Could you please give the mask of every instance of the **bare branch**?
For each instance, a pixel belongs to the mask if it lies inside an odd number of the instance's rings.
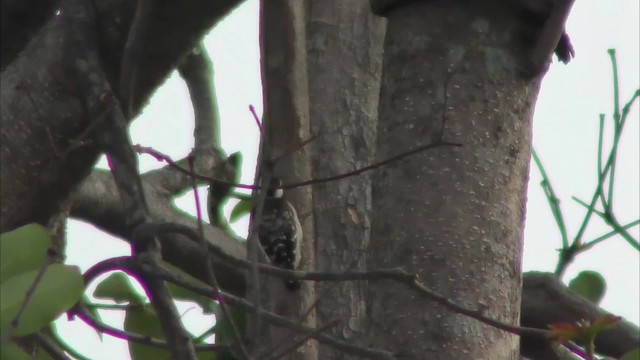
[[[269,323],[275,326],[295,329],[300,332],[313,338],[326,345],[331,346],[343,351],[348,354],[362,356],[375,359],[397,359],[394,354],[386,351],[378,350],[356,346],[346,342],[341,341],[327,335],[317,332],[317,329],[310,328],[270,312],[262,310],[261,316]],[[152,271],[155,275],[164,280],[174,283],[194,292],[207,295],[213,297],[244,310],[251,314],[255,314],[257,310],[256,306],[241,298],[222,292],[217,293],[213,288],[190,281],[161,267],[155,267],[146,271]],[[150,264],[138,264],[145,267]]]
[[[592,321],[599,317],[610,314],[610,313],[572,292],[552,274],[548,273],[529,272],[524,275],[521,311],[521,325],[539,328],[546,328],[548,324],[559,322],[573,323],[582,320]],[[595,340],[596,351],[605,355],[617,358],[637,347],[640,342],[640,331],[635,324],[622,320],[613,328],[605,330],[599,333]],[[523,341],[529,340],[523,337]]]
[[[138,73],[138,69],[141,59],[140,53],[144,45],[144,32],[148,30],[148,24],[154,1],[148,0],[138,0],[134,17],[131,26],[129,30],[122,57],[119,85],[119,91],[118,95],[123,106],[123,111],[125,119],[131,120],[132,114],[133,95],[135,90]]]
[[[101,322],[93,317],[87,310],[85,304],[79,304],[71,312],[72,316],[76,316],[96,330],[107,335],[129,342],[134,342],[152,347],[170,349],[169,345],[166,341],[158,339],[145,335],[133,333],[116,328]],[[224,350],[228,349],[228,346],[224,344],[199,344],[201,345],[195,345],[195,351],[211,351]]]
[[[90,222],[102,230],[129,242],[133,235],[126,225],[122,208],[112,176],[103,170],[95,170],[82,185],[75,195],[70,216]],[[215,274],[225,274],[219,278],[221,287],[231,293],[240,295],[246,292],[244,272],[235,268],[226,261],[219,261],[225,254],[232,258],[246,259],[246,250],[243,242],[239,239],[217,227],[211,226],[204,226],[205,236],[216,258],[213,263]],[[179,267],[192,276],[206,282],[205,255],[201,250],[198,241],[197,232],[191,230],[195,235],[192,241],[181,234],[165,232],[158,236],[161,243],[162,255],[163,259]],[[145,197],[148,203],[152,223],[173,223],[178,224],[188,229],[197,229],[197,224],[194,218],[171,205],[166,192],[144,182]]]
[[[47,336],[40,332],[35,335],[39,347],[43,350],[54,360],[70,360],[71,358],[67,356],[63,350],[58,347],[59,346]]]
[[[553,2],[550,16],[546,21],[540,34],[538,35],[536,43],[529,56],[530,67],[529,71],[534,75],[538,75],[546,67],[564,32],[566,22],[574,2],[574,0],[557,0]]]
[[[25,97],[23,87],[27,87],[41,114],[46,114],[54,144],[63,154],[69,146],[68,139],[84,132],[91,123],[83,105],[83,98],[88,95],[76,82],[79,77],[77,51],[82,49],[83,45],[74,41],[74,34],[81,35],[87,33],[70,31],[68,13],[63,11],[58,15],[52,17],[18,55],[3,70],[1,87],[2,128],[7,130],[2,132],[2,179],[0,228],[5,231],[30,222],[47,223],[49,218],[58,210],[58,206],[91,170],[100,152],[96,144],[86,144],[71,151],[64,158],[58,158],[51,150],[51,144],[31,101]],[[160,41],[147,41],[139,59],[145,66],[139,69],[132,107],[134,113],[139,112],[143,103],[186,53],[194,47],[198,39],[234,7],[239,4],[240,0],[221,0],[212,2],[181,2],[178,7],[173,3],[157,3],[147,31]],[[100,63],[111,84],[117,85],[126,35],[134,15],[135,2],[115,0],[94,3],[100,20],[90,24],[99,29]]]
[[[338,325],[341,321],[336,320],[328,323],[323,326],[317,329],[312,333],[307,335],[299,340],[295,341],[293,344],[282,351],[271,356],[266,358],[269,360],[277,360],[283,358],[288,354],[291,353],[303,345],[308,340],[313,338],[319,334],[325,332],[329,329]]]
[[[198,231],[198,241],[205,256],[206,263],[205,267],[206,273],[207,284],[211,286],[216,292],[220,292],[220,287],[213,271],[211,255],[208,249],[208,245],[204,233],[201,211],[201,206],[195,177],[191,177],[192,181],[192,188],[196,207]],[[224,301],[220,301],[220,306],[224,315],[229,322],[237,344],[244,359],[248,359],[249,356],[243,343],[242,338],[233,318],[230,313]],[[194,174],[193,158],[189,157],[188,160],[190,171]]]
[[[193,292],[206,295],[230,304],[250,313],[255,313],[256,309],[255,305],[250,303],[245,300],[222,291],[217,292],[211,287],[202,282],[196,282],[172,272],[153,262],[144,262],[134,261],[129,257],[118,257],[104,260],[87,270],[83,276],[85,280],[85,286],[88,286],[91,282],[103,273],[114,270],[123,270],[129,273],[137,273],[141,271],[152,273],[159,279],[173,283]],[[301,333],[329,346],[332,346],[349,354],[375,359],[397,359],[395,355],[389,352],[360,347],[336,339],[330,336],[320,333],[315,329],[307,327],[271,312],[263,311],[264,319],[275,326],[294,329]]]
[[[220,121],[219,108],[216,96],[213,64],[203,43],[201,41],[185,58],[178,68],[179,73],[186,83],[188,88],[194,112],[194,149],[196,152],[203,151],[208,152],[217,149],[221,149],[220,134]]]
[[[100,64],[95,36],[97,30],[93,27],[96,17],[92,7],[81,0],[70,0],[65,2],[63,10],[72,21],[71,25],[78,34],[74,34],[82,46],[77,51],[77,61],[83,61],[83,66],[78,66],[80,73],[77,82],[82,86],[81,90],[86,93],[84,104],[88,117],[97,122],[95,137],[107,156],[120,196],[124,210],[127,227],[132,233],[134,252],[136,261],[153,262],[160,258],[160,244],[156,238],[138,230],[142,224],[148,223],[150,219],[142,182],[137,170],[137,157],[132,148],[127,131],[127,122],[119,107],[108,106],[114,101],[108,80]],[[186,360],[195,359],[195,352],[189,335],[182,325],[179,314],[171,297],[163,282],[140,271],[139,276],[155,310],[165,335],[169,342],[172,355],[175,359]],[[132,104],[128,104],[128,113]],[[106,121],[101,121],[104,115]]]
[[[463,144],[443,141],[436,141],[436,142],[420,146],[395,155],[383,160],[349,172],[322,178],[312,179],[300,182],[289,184],[285,184],[280,188],[288,189],[328,182],[334,181],[353,176],[381,167],[415,154],[428,150],[441,147],[459,147]],[[153,156],[158,160],[163,161],[182,173],[192,175],[201,180],[233,186],[239,188],[255,190],[262,188],[258,185],[235,183],[198,174],[193,174],[187,169],[175,162],[168,156],[152,148],[139,145],[133,146],[137,152],[147,154]]]

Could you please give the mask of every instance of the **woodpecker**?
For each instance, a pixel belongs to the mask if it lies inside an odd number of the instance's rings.
[[[258,231],[258,238],[266,254],[274,266],[289,270],[296,270],[300,261],[300,246],[302,238],[302,228],[295,208],[287,201],[283,197],[282,180],[273,176],[268,187],[261,217],[259,220]],[[291,291],[295,291],[300,288],[300,280],[285,280],[285,287]]]

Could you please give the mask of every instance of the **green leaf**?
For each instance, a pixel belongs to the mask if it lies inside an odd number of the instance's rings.
[[[134,333],[147,336],[160,340],[165,339],[160,323],[151,305],[148,304],[143,307],[138,307],[127,310],[124,325],[124,330]],[[171,360],[171,353],[165,349],[153,347],[130,341],[129,344],[129,352],[132,360]],[[215,360],[219,359],[214,352],[198,352],[196,357],[200,360]]]
[[[51,245],[51,241],[47,229],[38,224],[29,224],[6,233],[0,234],[0,283],[16,275],[33,270],[38,270],[46,258],[48,249]]]
[[[236,182],[239,181],[240,177],[240,173],[243,160],[243,156],[241,152],[234,152],[228,156],[228,161],[236,171],[236,179],[235,177]]]
[[[620,359],[623,360],[640,360],[640,348],[637,348],[627,353]]]
[[[214,327],[214,332],[216,336],[216,341],[221,343],[228,342],[236,341],[231,324],[232,320],[240,334],[244,334],[246,323],[246,316],[245,312],[234,307],[226,305],[228,311],[231,319],[227,318],[220,307],[218,307],[218,314],[216,314],[216,323]]]
[[[82,295],[84,287],[84,283],[78,267],[60,264],[51,264],[45,271],[23,313],[17,328],[12,335],[19,336],[30,334],[45,326],[65,311],[69,309],[78,302]],[[0,285],[0,329],[6,331],[17,314],[25,299],[25,295],[37,276],[38,270],[34,270],[10,278]]]
[[[31,360],[32,358],[16,345],[12,343],[4,343],[0,348],[0,359],[23,360]]]
[[[167,287],[175,300],[189,301],[197,303],[203,310],[203,314],[213,314],[215,311],[217,303],[210,297],[198,294],[171,283],[166,282]],[[178,274],[182,277],[188,279],[192,282],[197,282],[207,287],[205,283],[193,277],[181,269],[167,262],[162,262],[162,266],[171,271]]]
[[[148,304],[142,307],[138,307],[127,310],[124,323],[124,330],[134,333],[149,336],[158,339],[164,339],[164,335],[158,319],[150,304]],[[128,345],[130,355],[132,360],[171,359],[171,353],[165,349],[147,346],[136,342],[130,341]]]
[[[239,333],[244,335],[246,326],[246,315],[243,311],[231,306],[227,305],[226,306],[230,316],[230,319],[225,316],[220,306],[219,311],[216,315],[216,323],[213,329],[213,333],[215,334],[216,343],[231,343],[236,340],[231,323],[232,320]],[[217,355],[217,360],[235,360],[238,359],[228,351],[220,351]]]
[[[100,299],[111,300],[119,304],[126,303],[138,304],[140,305],[145,303],[145,297],[141,295],[136,291],[127,275],[122,272],[115,272],[98,284],[93,294],[95,298]]]
[[[251,208],[251,201],[249,200],[240,200],[234,207],[231,212],[229,220],[230,222],[234,222],[238,220],[242,217],[250,212]]]
[[[171,283],[166,283],[167,288],[171,294],[174,300],[184,301],[188,301],[196,303],[202,308],[205,314],[212,314],[215,301],[205,296],[200,295],[176,285]]]
[[[600,316],[591,322],[591,330],[593,334],[593,339],[595,339],[595,336],[604,330],[612,328],[616,326],[620,321],[621,317],[613,315],[604,315]]]
[[[44,350],[40,347],[37,351],[35,357],[32,358],[32,360],[56,360]]]
[[[569,282],[569,288],[573,291],[595,304],[599,303],[604,295],[606,290],[606,283],[603,277],[598,272],[592,271],[581,271],[574,279]]]

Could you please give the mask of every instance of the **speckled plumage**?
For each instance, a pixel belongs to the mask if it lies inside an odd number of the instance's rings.
[[[301,226],[296,211],[293,206],[282,197],[282,191],[277,191],[270,189],[267,194],[264,205],[258,229],[258,237],[264,249],[266,254],[274,265],[289,270],[295,270],[298,266],[300,261],[299,244],[302,238]],[[300,286],[300,281],[288,280],[284,283],[289,290],[297,290]],[[275,184],[281,184],[277,178]]]

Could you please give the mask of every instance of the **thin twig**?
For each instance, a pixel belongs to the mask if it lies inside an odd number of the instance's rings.
[[[353,176],[366,172],[424,151],[440,147],[459,147],[463,146],[462,144],[443,141],[439,141],[434,143],[423,145],[407,151],[398,154],[381,161],[346,173],[322,178],[318,178],[290,184],[285,184],[278,188],[288,189],[334,181]],[[196,179],[223,184],[239,188],[254,190],[258,190],[264,187],[260,185],[236,183],[197,174],[192,174],[189,170],[184,168],[176,163],[168,156],[150,147],[146,147],[139,145],[134,145],[134,149],[139,153],[147,154],[152,156],[158,160],[165,162],[179,171],[187,175],[193,175]]]
[[[66,355],[63,350],[58,347],[53,340],[46,335],[41,332],[35,333],[35,335],[38,346],[42,349],[54,360],[71,360],[71,358]],[[42,358],[42,355],[38,355],[38,358]]]
[[[439,141],[434,143],[423,145],[390,157],[386,159],[346,173],[322,178],[318,178],[296,183],[283,185],[282,188],[287,189],[294,188],[322,183],[330,182],[353,176],[355,176],[365,172],[370,171],[383,166],[402,159],[420,152],[439,147],[444,147],[448,146],[455,147],[461,147],[463,144]]]
[[[220,287],[213,270],[210,255],[204,233],[200,201],[195,177],[192,176],[192,186],[196,208],[198,232],[199,234],[199,242],[205,255],[205,267],[207,282],[212,287],[218,292],[220,291]],[[240,334],[234,320],[230,315],[230,313],[226,305],[221,298],[219,302],[223,313],[231,325],[232,332],[239,347],[243,358],[248,359],[249,357],[248,353],[245,347]],[[194,173],[193,158],[189,156],[188,162],[192,175]]]
[[[584,242],[582,246],[583,251],[588,249],[607,239],[619,234],[620,233],[618,230],[614,230],[609,232],[594,239],[593,240]],[[640,220],[636,220],[621,227],[621,228],[625,230],[629,229],[640,224]],[[640,251],[640,243],[636,242],[630,244],[638,251]]]
[[[137,153],[150,155],[156,159],[156,160],[165,162],[170,166],[180,172],[188,176],[192,176],[199,180],[208,182],[217,183],[229,186],[251,190],[259,188],[259,186],[243,184],[210,177],[191,172],[190,170],[180,165],[169,156],[158,151],[150,147],[146,147],[138,144],[132,146]]]
[[[133,233],[132,237],[134,258],[137,263],[157,263],[160,256],[160,244],[157,238],[146,234],[143,230],[144,224],[149,224],[148,208],[144,197],[141,179],[134,164],[131,164],[128,152],[130,145],[124,144],[119,147],[112,143],[112,149],[117,152],[111,154],[108,158],[112,164],[112,172],[120,191],[122,201],[127,213],[127,226]],[[144,284],[144,288],[156,313],[165,337],[170,344],[170,349],[174,359],[195,359],[195,353],[194,346],[188,333],[180,321],[180,317],[170,293],[163,282],[141,270],[137,272],[137,278]],[[111,137],[120,135],[110,129]]]
[[[24,299],[20,306],[15,316],[11,321],[10,326],[2,336],[0,342],[3,343],[9,339],[18,327],[21,319],[27,306],[35,293],[37,287],[41,281],[49,265],[55,262],[56,252],[53,248],[48,248],[45,259],[41,263],[37,273],[31,284],[24,295]]]
[[[293,328],[304,334],[310,334],[311,337],[326,345],[331,346],[348,354],[362,356],[375,359],[396,359],[396,356],[392,353],[385,351],[356,346],[350,343],[341,341],[322,333],[316,333],[317,329],[308,327],[268,311],[263,310],[261,314],[263,319],[275,326],[289,328]],[[206,285],[201,283],[192,282],[179,275],[160,267],[145,270],[155,272],[157,277],[178,285],[196,293],[210,296],[219,297],[230,304],[242,309],[252,314],[256,313],[257,309],[256,305],[245,300],[222,291],[218,292]]]
[[[586,250],[581,241],[592,215],[597,214],[634,248],[639,249],[640,245],[617,220],[613,212],[612,204],[613,198],[613,188],[615,177],[615,166],[621,134],[631,107],[640,96],[640,89],[635,91],[628,102],[624,105],[620,113],[620,107],[617,64],[614,50],[610,48],[609,53],[611,59],[613,75],[614,109],[613,123],[614,131],[612,144],[606,161],[603,165],[604,129],[605,114],[600,114],[597,153],[597,185],[589,204],[574,199],[587,208],[586,213],[571,246],[563,248],[556,270],[556,275],[561,275],[574,257],[582,251]],[[599,199],[603,208],[602,212],[595,210]],[[606,195],[604,190],[608,178],[609,183]]]
[[[84,304],[76,306],[73,310],[73,315],[79,318],[88,325],[104,334],[129,342],[133,342],[153,347],[165,349],[169,350],[169,345],[166,341],[154,338],[147,335],[138,334],[119,329],[106,324],[96,319],[90,314],[87,311]],[[198,345],[194,345],[196,351],[209,351],[227,349],[228,345],[216,344],[200,344]]]
[[[255,212],[252,212],[252,216],[250,230],[248,238],[248,242],[247,253],[251,278],[250,284],[253,292],[253,298],[255,301],[255,318],[252,322],[253,326],[253,335],[256,345],[259,341],[258,337],[261,333],[261,316],[263,311],[261,307],[261,302],[259,301],[261,294],[261,286],[258,269],[260,264],[259,261],[259,254],[264,251],[260,244],[258,236],[259,230],[259,224],[265,204],[267,190],[257,192],[257,196],[253,194],[255,198]],[[261,178],[265,185],[271,182],[272,170],[268,165],[261,169]],[[259,347],[254,346],[254,356]]]
[[[253,117],[261,135],[262,136],[264,137],[262,124],[261,123],[253,105],[249,105],[249,109],[253,116]]]
[[[613,228],[615,233],[623,237],[632,246],[638,250],[640,250],[637,240],[633,239],[630,234],[626,230],[630,227],[620,225],[615,218],[615,215],[610,211],[605,210],[604,212],[593,209],[590,209],[589,205],[583,201],[574,196],[572,199],[581,205],[585,207],[591,211],[603,220],[608,225]],[[581,250],[584,249],[584,246],[580,246]]]
[[[119,338],[128,341],[137,342],[146,345],[168,349],[170,348],[168,343],[163,340],[155,339],[145,335],[141,335],[132,333],[109,326],[94,318],[87,310],[87,308],[96,305],[80,302],[68,311],[69,316],[77,316],[95,329],[113,337]],[[86,289],[97,278],[103,274],[112,271],[122,271],[130,275],[138,273],[141,268],[148,269],[149,265],[145,263],[139,263],[130,256],[121,256],[104,260],[95,264],[86,271],[83,275],[84,284]],[[228,345],[218,344],[201,344],[199,345],[194,345],[196,351],[207,351],[228,348]]]
[[[221,149],[220,130],[220,120],[219,107],[216,94],[214,75],[214,68],[210,57],[202,41],[185,57],[182,63],[178,67],[178,72],[187,85],[194,113],[194,127],[193,134],[195,151],[213,151],[216,149]]]
[[[255,305],[239,297],[234,296],[223,291],[218,292],[208,285],[202,282],[191,281],[181,275],[172,272],[160,266],[156,266],[135,262],[128,255],[104,260],[94,265],[84,273],[85,287],[89,286],[91,282],[104,273],[109,271],[120,270],[129,273],[135,273],[140,270],[152,273],[158,278],[178,285],[195,293],[222,299],[231,305],[235,306],[249,313],[255,313],[256,309]],[[348,354],[361,356],[374,359],[397,359],[395,355],[390,352],[361,347],[334,338],[322,333],[317,333],[311,337],[324,344],[331,346]],[[262,315],[266,321],[275,326],[295,329],[304,334],[314,334],[317,329],[308,327],[268,311],[263,311]],[[78,309],[78,305],[69,312],[74,315]],[[117,334],[123,331],[115,329]],[[91,315],[85,314],[91,319]],[[278,268],[274,269],[283,270]]]
[[[311,339],[321,333],[325,332],[329,329],[338,325],[341,322],[338,320],[334,320],[317,329],[312,333],[308,334],[300,340],[296,341],[290,346],[286,348],[281,352],[266,358],[268,360],[277,360],[285,357],[286,355],[291,353],[303,345],[307,340]]]
[[[555,193],[545,169],[535,149],[532,149],[531,154],[534,161],[541,175],[542,179],[541,186],[546,198],[561,235],[562,243],[562,248],[565,249],[569,247],[569,244],[567,232],[562,211],[559,205],[560,202]]]
[[[317,296],[313,303],[309,306],[303,314],[298,317],[298,321],[301,322],[306,319],[313,310],[317,308],[319,302],[329,294],[329,288],[325,288],[323,293]],[[290,328],[288,334],[286,334],[279,343],[273,346],[272,352],[275,352],[279,347],[284,345],[288,339],[293,338],[294,334],[294,330]],[[349,266],[345,269],[345,273],[350,272],[356,264],[356,260],[354,259]]]
[[[508,332],[521,335],[543,336],[547,334],[546,330],[531,328],[514,326],[486,317],[478,310],[470,309],[457,305],[445,297],[428,288],[418,281],[416,275],[407,272],[400,268],[384,269],[361,272],[346,272],[342,273],[328,272],[311,272],[287,270],[264,264],[258,264],[257,268],[259,272],[286,279],[297,280],[324,281],[352,281],[375,280],[393,280],[404,284],[417,291],[431,300],[436,302],[455,312],[475,319],[489,325]],[[158,228],[165,228],[172,227],[172,230],[180,233],[190,238],[194,236],[193,231],[183,228],[179,225],[173,224],[159,224]],[[248,261],[239,259],[235,259],[232,265],[237,265],[245,268],[249,268],[253,265]]]
[[[290,155],[303,148],[310,143],[314,141],[317,137],[317,135],[313,135],[306,140],[296,146],[293,147],[289,150],[284,152],[272,160],[273,164],[278,162],[287,156]]]

